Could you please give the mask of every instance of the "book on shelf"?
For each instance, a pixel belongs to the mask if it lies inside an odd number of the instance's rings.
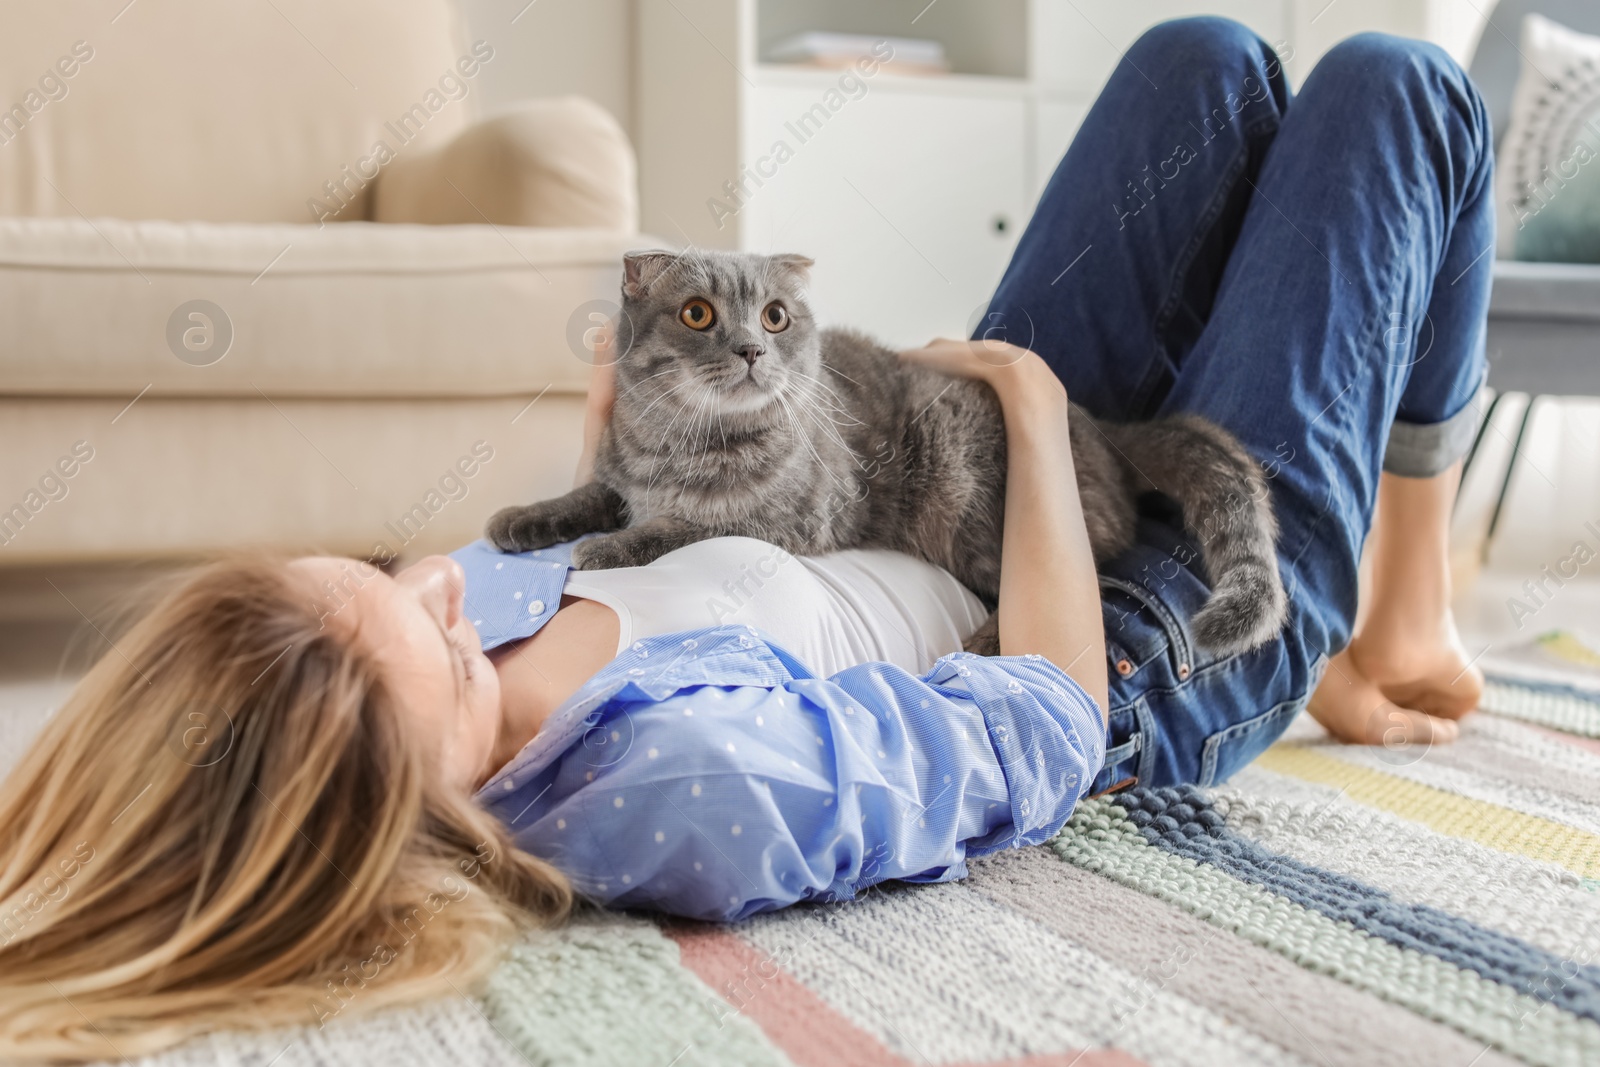
[[[820,31],[809,31],[785,38],[767,50],[763,60],[769,63],[824,69],[842,69],[868,58],[880,59],[884,72],[903,75],[935,75],[949,73],[950,68],[942,42],[934,40]],[[890,59],[881,60],[885,48],[889,49]]]

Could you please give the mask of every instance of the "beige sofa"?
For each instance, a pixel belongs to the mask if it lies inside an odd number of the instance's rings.
[[[493,40],[471,41],[449,0],[53,0],[0,7],[0,566],[187,555],[246,545],[381,555],[445,549],[473,538],[496,506],[562,491],[571,485],[588,365],[577,353],[593,300],[615,299],[622,251],[639,243],[633,155],[623,133],[603,110],[578,98],[530,102],[480,118],[481,76],[497,58]]]

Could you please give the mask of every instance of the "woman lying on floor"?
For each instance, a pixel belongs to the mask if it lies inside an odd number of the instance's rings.
[[[1304,706],[1343,741],[1448,741],[1482,684],[1461,653],[1450,614],[1445,532],[1481,379],[1491,220],[1489,122],[1464,73],[1432,46],[1367,35],[1334,48],[1292,102],[1276,55],[1241,26],[1206,18],[1158,26],[1129,50],[1051,181],[990,307],[1037,324],[1030,351],[1000,360],[971,342],[940,342],[905,357],[990,382],[1001,400],[1010,444],[999,658],[956,652],[982,613],[971,594],[932,566],[882,552],[793,561],[757,541],[702,542],[634,572],[568,574],[562,550],[501,557],[478,545],[390,577],[345,559],[218,563],[192,576],[99,661],[0,791],[0,1057],[140,1054],[218,1025],[316,1022],[347,1001],[361,1010],[463,987],[486,971],[519,924],[557,920],[574,896],[715,919],[850,894],[877,882],[957,879],[968,857],[1053,835],[1080,797],[1135,779],[1146,785],[1218,782],[1263,750]],[[1194,658],[1186,620],[1207,594],[1175,517],[1151,510],[1136,548],[1097,575],[1091,565],[1065,425],[1067,394],[1099,415],[1123,420],[1194,411],[1233,431],[1270,474],[1291,616],[1280,639],[1240,657]],[[1354,633],[1358,560],[1379,499],[1374,598]],[[1395,319],[1431,323],[1431,348],[1395,340]],[[703,630],[714,598],[730,622]]]

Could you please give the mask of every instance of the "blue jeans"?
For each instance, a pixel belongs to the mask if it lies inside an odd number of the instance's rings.
[[[1109,757],[1096,791],[1134,776],[1145,785],[1220,782],[1265,749],[1303,708],[1330,656],[1348,644],[1355,614],[1359,557],[1371,523],[1380,471],[1425,478],[1448,469],[1470,446],[1485,368],[1483,342],[1493,254],[1492,139],[1487,111],[1461,68],[1434,46],[1380,35],[1356,36],[1331,49],[1293,98],[1273,49],[1236,22],[1200,17],[1157,25],[1128,50],[1050,181],[979,329],[1032,347],[1052,366],[1072,398],[1101,417],[1128,421],[1192,411],[1230,430],[1262,464],[1280,527],[1279,567],[1290,597],[1290,621],[1279,639],[1250,653],[1219,659],[1196,650],[1187,622],[1209,594],[1197,547],[1168,501],[1146,498],[1137,546],[1101,570],[1111,678]]]

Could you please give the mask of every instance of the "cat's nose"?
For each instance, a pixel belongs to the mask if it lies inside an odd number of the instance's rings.
[[[748,366],[752,366],[765,350],[761,344],[752,341],[737,344],[733,346],[733,350],[744,359]]]

